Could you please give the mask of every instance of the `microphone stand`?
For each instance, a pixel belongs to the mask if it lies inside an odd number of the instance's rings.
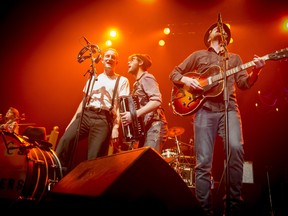
[[[90,92],[90,88],[94,86],[95,81],[98,81],[96,68],[95,66],[95,62],[98,63],[101,58],[100,50],[98,46],[96,45],[91,45],[89,41],[83,36],[83,37],[87,44],[79,53],[78,56],[78,63],[82,63],[85,59],[90,58],[91,62],[91,66],[90,64],[91,69],[87,70],[87,71],[84,75],[84,76],[88,73],[90,74],[89,81],[86,90],[85,95],[83,99],[81,111],[81,114],[75,138],[74,143],[72,150],[72,160],[70,160],[69,165],[68,164],[70,170],[71,167],[71,171],[73,167],[72,167],[75,163],[75,154],[77,145],[78,145],[80,134],[81,125],[83,120],[84,112],[87,103],[87,105],[88,105],[90,101],[89,92]],[[97,47],[99,53],[95,61],[94,57],[93,59],[93,54],[95,51],[95,49],[93,53],[93,48]],[[82,58],[82,55],[89,50],[89,56],[84,56],[86,57]],[[92,80],[93,78],[93,83],[91,86]]]
[[[229,166],[230,152],[229,139],[228,114],[228,110],[229,98],[227,88],[227,77],[226,73],[228,66],[228,58],[229,60],[226,41],[224,37],[223,30],[223,24],[221,16],[221,14],[219,14],[218,19],[218,26],[221,36],[221,40],[220,45],[223,50],[220,51],[224,53],[223,60],[223,65],[222,63],[224,82],[224,89],[223,93],[224,97],[225,108],[224,113],[225,111],[225,125],[224,123],[225,131],[225,137],[224,141],[225,145],[225,158],[226,156],[225,170],[226,176],[225,174],[226,180],[226,216],[230,216],[230,175]]]

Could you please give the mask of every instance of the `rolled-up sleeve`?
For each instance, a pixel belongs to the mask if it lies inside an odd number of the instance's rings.
[[[146,96],[148,96],[149,100],[162,102],[162,96],[160,91],[159,86],[155,78],[152,74],[147,74],[147,75],[143,77],[141,81],[144,92],[146,92]]]

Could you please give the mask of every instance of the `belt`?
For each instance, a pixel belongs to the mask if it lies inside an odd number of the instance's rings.
[[[85,110],[91,111],[97,113],[103,113],[110,112],[108,110],[100,108],[90,107],[85,107]]]

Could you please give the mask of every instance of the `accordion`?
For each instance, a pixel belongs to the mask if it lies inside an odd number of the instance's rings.
[[[132,123],[126,126],[122,126],[123,134],[125,141],[133,141],[138,140],[142,137],[144,136],[144,122],[142,117],[137,118],[136,114],[136,110],[140,108],[139,100],[137,95],[130,95],[128,96],[120,96],[119,99],[119,109],[120,113],[125,112],[129,112],[131,113]]]

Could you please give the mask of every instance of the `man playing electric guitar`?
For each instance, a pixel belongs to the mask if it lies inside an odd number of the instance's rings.
[[[231,34],[230,30],[226,24],[218,21],[209,28],[205,34],[204,41],[207,49],[196,51],[191,54],[181,63],[172,70],[169,76],[170,80],[176,85],[181,85],[184,87],[179,89],[172,101],[173,106],[183,106],[183,109],[189,110],[189,106],[195,101],[200,100],[199,106],[196,105],[194,119],[194,140],[196,159],[195,173],[196,177],[196,189],[195,194],[201,206],[205,212],[209,216],[213,214],[211,191],[211,172],[214,146],[217,133],[225,140],[225,98],[223,92],[223,79],[221,79],[210,86],[208,84],[213,82],[209,79],[205,79],[205,83],[202,83],[201,74],[218,72],[225,71],[243,64],[239,55],[232,53],[228,53],[226,46],[230,43]],[[229,135],[229,157],[228,164],[230,172],[229,207],[230,212],[229,216],[239,214],[239,208],[241,201],[241,192],[244,156],[242,127],[241,118],[236,98],[236,87],[242,90],[250,89],[256,81],[259,73],[265,64],[265,60],[255,55],[252,62],[252,72],[248,73],[245,69],[227,77],[227,106]],[[196,94],[191,94],[194,98],[189,97],[176,104],[175,102],[185,98],[190,90],[195,90]],[[190,76],[189,71],[195,71],[200,76]],[[204,91],[211,97],[205,97]],[[204,85],[209,86],[206,90]],[[217,92],[213,96],[213,91]]]

